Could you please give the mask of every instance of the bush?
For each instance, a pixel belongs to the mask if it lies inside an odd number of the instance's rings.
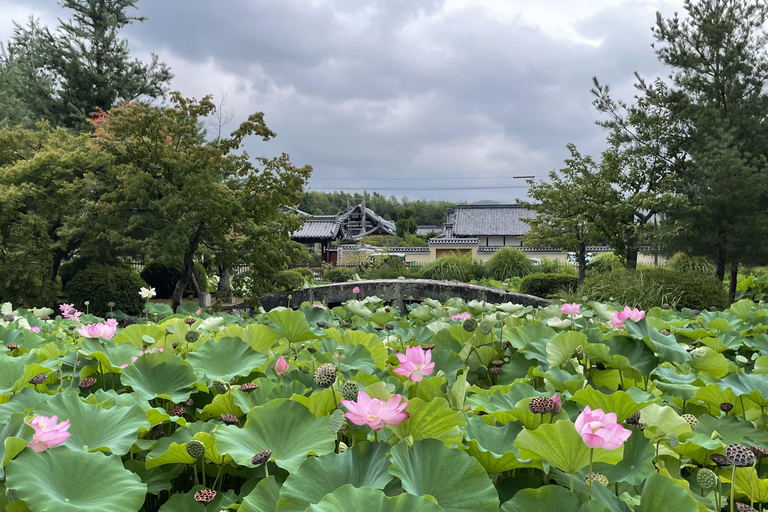
[[[425,279],[467,282],[471,281],[474,277],[474,266],[470,254],[458,256],[454,255],[445,256],[423,266],[421,272],[421,277]]]
[[[280,291],[300,289],[304,287],[305,283],[305,278],[301,273],[295,270],[285,270],[279,272],[275,275],[274,282],[276,289]]]
[[[150,287],[154,287],[157,293],[156,298],[161,299],[167,299],[171,298],[177,282],[182,278],[183,268],[181,265],[170,265],[157,261],[153,261],[144,268],[140,274],[142,278]],[[199,263],[195,263],[194,270],[194,274],[201,291],[205,291],[207,280],[207,274],[203,266]],[[189,295],[193,293],[193,289],[190,282],[185,291],[185,295]]]
[[[716,270],[714,265],[705,258],[701,257],[690,256],[684,253],[678,253],[674,255],[667,261],[665,266],[671,269],[683,272],[687,272],[700,274],[708,276],[714,276]]]
[[[529,259],[525,253],[516,249],[505,247],[496,252],[485,265],[485,276],[501,281],[514,277],[523,277],[536,271],[533,262]]]
[[[76,274],[90,265],[99,262],[89,257],[77,257],[68,262],[63,264],[59,269],[58,274],[61,280],[62,289],[66,288],[67,284],[74,278]]]
[[[589,277],[608,273],[626,268],[624,259],[611,252],[608,252],[599,254],[586,265],[586,276]]]
[[[108,303],[115,302],[115,309],[130,315],[140,314],[145,302],[139,295],[140,288],[147,286],[143,279],[130,268],[125,266],[109,266],[98,264],[92,264],[79,272],[69,281],[65,290],[68,300],[73,303],[78,310],[87,311],[98,316],[105,316],[110,310]],[[85,306],[85,301],[89,301],[89,307]]]
[[[519,292],[544,298],[551,298],[560,293],[569,293],[575,291],[578,285],[578,277],[567,274],[545,273],[535,273],[525,276],[522,280],[519,288]]]
[[[337,283],[346,282],[352,280],[355,273],[354,269],[339,267],[329,269],[324,273],[323,278],[328,281],[332,283]]]
[[[578,272],[576,267],[571,264],[562,262],[557,259],[551,259],[543,257],[540,263],[534,267],[535,273],[539,274],[540,273],[563,274],[572,275],[576,276]]]
[[[473,274],[474,280],[483,280],[486,276],[486,271],[485,264],[480,260],[475,260],[472,262],[473,268]]]
[[[412,267],[405,264],[401,258],[397,257],[390,257],[382,259],[378,258],[371,264],[367,265],[365,270],[360,275],[365,279],[395,279],[401,277],[414,279],[420,277],[422,270],[418,267]]]
[[[297,272],[303,276],[305,280],[310,280],[310,281],[314,279],[314,273],[311,269],[304,267],[299,267],[299,268],[292,269]]]
[[[661,267],[651,267],[635,271],[619,270],[588,278],[578,292],[590,300],[607,301],[615,300],[621,303],[646,309],[668,303],[674,308],[709,309],[723,309],[728,307],[727,293],[720,282],[716,278],[694,273],[681,272]]]

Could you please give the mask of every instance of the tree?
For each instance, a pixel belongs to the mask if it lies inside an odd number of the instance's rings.
[[[71,20],[60,21],[55,34],[31,18],[26,27],[16,24],[14,33],[0,59],[0,75],[11,75],[6,81],[12,97],[24,103],[36,119],[46,119],[54,124],[82,131],[91,128],[87,120],[91,113],[99,109],[107,110],[121,102],[130,102],[143,98],[156,98],[163,95],[172,76],[167,67],[153,54],[148,65],[131,58],[127,41],[119,38],[119,31],[131,23],[144,21],[145,18],[128,15],[128,10],[135,7],[137,0],[62,0],[62,5],[73,12]],[[0,119],[8,117],[12,110],[1,103]]]
[[[125,249],[139,252],[151,258],[162,258],[183,262],[184,271],[173,292],[172,303],[174,309],[180,304],[183,292],[192,277],[195,259],[202,245],[219,254],[220,262],[225,268],[233,263],[235,249],[243,250],[240,257],[252,267],[255,294],[263,293],[274,272],[285,266],[299,246],[290,241],[290,233],[301,226],[300,216],[280,211],[280,207],[296,205],[301,197],[301,189],[311,173],[311,167],[294,168],[286,154],[273,158],[257,158],[255,164],[241,147],[248,136],[258,136],[267,141],[276,135],[264,124],[263,113],[253,114],[229,136],[206,143],[200,133],[201,120],[215,114],[217,108],[208,96],[199,101],[183,98],[179,93],[171,93],[173,106],[164,109],[137,104],[113,109],[103,118],[95,134],[101,145],[115,160],[114,189],[101,197],[96,207],[101,219],[100,230]]]
[[[414,234],[418,228],[414,215],[414,210],[410,208],[403,208],[400,213],[396,222],[396,233],[399,238],[404,238],[406,234]]]
[[[587,245],[597,243],[599,239],[599,231],[596,225],[596,205],[602,204],[611,194],[610,185],[598,178],[598,167],[591,157],[582,155],[572,143],[568,147],[571,157],[565,160],[565,168],[549,172],[549,182],[535,183],[532,179],[528,181],[529,187],[527,196],[536,202],[519,202],[522,207],[536,212],[536,217],[525,221],[531,226],[526,238],[526,245],[537,247],[555,246],[577,254],[579,286],[583,281],[585,276]]]

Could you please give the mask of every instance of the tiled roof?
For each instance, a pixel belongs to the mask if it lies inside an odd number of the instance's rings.
[[[517,205],[459,205],[455,207],[452,235],[460,237],[475,236],[518,236],[525,235],[529,229],[529,225],[521,219],[528,218],[535,218],[535,212],[523,208]]]
[[[479,245],[479,240],[475,238],[446,238],[439,237],[435,238],[432,238],[428,240],[429,245]]]
[[[318,216],[309,218],[305,221],[301,229],[291,234],[291,238],[296,239],[335,239],[341,226],[335,216]]]

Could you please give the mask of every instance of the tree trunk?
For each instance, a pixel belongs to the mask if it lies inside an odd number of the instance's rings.
[[[230,273],[228,268],[223,266],[218,266],[219,276],[219,280],[217,288],[217,298],[220,300],[224,298],[224,297],[228,298],[232,296],[231,282]]]
[[[585,278],[586,264],[586,246],[583,242],[579,244],[579,248],[577,256],[578,270],[578,286],[581,286]]]
[[[172,301],[171,308],[175,311],[181,303],[184,291],[193,276],[194,264],[194,256],[198,248],[200,236],[202,232],[202,224],[193,237],[184,255],[184,270],[181,278],[177,283],[172,296]]]
[[[201,291],[199,285],[193,272],[190,279],[194,294],[195,294],[195,298],[199,299],[201,295]]]
[[[729,300],[732,304],[735,300],[735,296],[737,283],[738,271],[738,263],[732,261],[730,271],[730,278],[728,294],[729,294]]]
[[[625,267],[628,270],[636,270],[637,266],[638,254],[638,249],[635,247],[629,248],[628,246],[627,251],[627,257]]]
[[[726,260],[726,250],[721,244],[718,248],[717,261],[716,273],[716,277],[722,282],[725,276]]]

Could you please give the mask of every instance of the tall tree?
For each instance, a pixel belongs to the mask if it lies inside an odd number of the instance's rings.
[[[602,204],[612,192],[609,184],[599,178],[597,165],[592,158],[581,154],[573,144],[568,144],[571,157],[565,160],[565,168],[549,172],[549,180],[536,183],[531,178],[529,182],[528,196],[533,202],[520,201],[520,205],[536,212],[536,217],[525,221],[531,226],[526,238],[526,245],[537,247],[559,247],[567,251],[574,251],[577,256],[579,285],[583,282],[585,275],[587,245],[597,243],[599,239],[599,231],[596,224],[596,206]]]
[[[276,135],[265,125],[262,113],[253,114],[230,135],[207,143],[201,139],[200,125],[203,119],[215,114],[216,108],[209,96],[199,101],[184,98],[178,93],[172,93],[173,106],[163,109],[138,104],[114,109],[103,117],[95,134],[104,148],[115,160],[114,189],[101,197],[95,206],[102,220],[101,230],[125,248],[141,252],[150,258],[163,258],[183,262],[184,271],[173,292],[172,303],[174,309],[180,304],[183,292],[191,279],[196,257],[203,244],[219,253],[224,267],[232,264],[233,245],[244,250],[240,257],[251,265],[255,294],[263,293],[274,271],[286,265],[295,246],[288,236],[301,225],[300,216],[280,211],[280,207],[296,205],[301,197],[301,189],[311,173],[311,167],[294,168],[286,154],[273,158],[258,157],[254,162],[241,147],[248,137],[255,136],[267,141]]]
[[[119,38],[119,32],[131,23],[144,21],[145,18],[130,15],[129,10],[135,8],[137,0],[62,0],[61,5],[73,12],[70,20],[60,21],[55,33],[42,26],[32,18],[26,26],[16,24],[13,37],[9,41],[0,61],[0,67],[6,73],[13,70],[17,78],[11,81],[13,95],[26,104],[36,119],[46,119],[57,125],[78,130],[88,130],[90,126],[87,121],[90,114],[98,109],[108,110],[121,102],[130,102],[143,98],[156,98],[163,95],[172,76],[168,68],[153,54],[149,63],[143,63],[130,57],[127,40]],[[8,112],[0,112],[0,119],[8,116]]]

